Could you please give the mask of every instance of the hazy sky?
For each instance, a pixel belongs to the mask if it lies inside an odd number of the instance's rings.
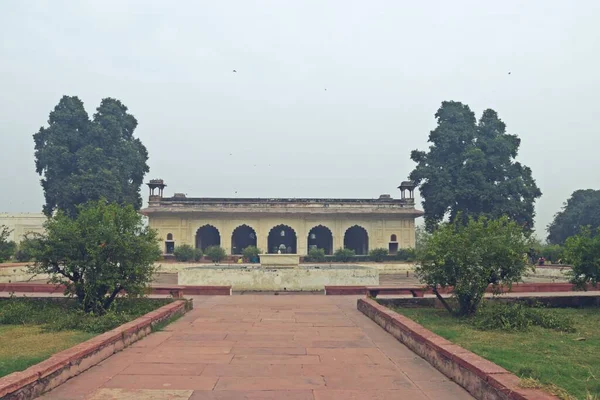
[[[540,234],[569,195],[578,188],[600,188],[600,171],[598,114],[600,106],[600,1],[546,1],[283,1],[38,1],[2,0],[0,10],[0,212],[40,212],[44,197],[34,168],[32,135],[43,125],[62,95],[79,95],[91,116],[103,97],[115,97],[124,102],[139,122],[136,134],[149,149],[150,178],[165,178],[168,194],[179,191],[192,196],[287,197],[375,197],[386,192],[398,197],[397,187],[415,166],[408,156],[412,148],[426,149],[428,132],[435,127],[434,115],[443,100],[463,101],[479,115],[486,108],[495,108],[512,133],[523,139],[518,160],[531,167],[544,196],[537,202],[536,228]]]

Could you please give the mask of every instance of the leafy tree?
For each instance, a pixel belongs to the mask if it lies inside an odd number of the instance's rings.
[[[45,234],[35,236],[40,240],[34,251],[35,265],[30,269],[33,273],[50,274],[52,282],[66,285],[66,294],[75,296],[85,311],[102,314],[108,310],[116,297],[123,290],[130,296],[138,296],[143,294],[146,287],[151,281],[155,270],[154,263],[162,255],[157,240],[157,233],[144,225],[142,218],[131,205],[123,206],[101,200],[78,206],[76,218],[72,218],[60,211],[45,223]]]
[[[226,257],[226,253],[224,249],[222,247],[218,246],[210,246],[205,250],[205,254],[213,263],[218,263]]]
[[[418,278],[432,288],[437,297],[450,312],[467,315],[475,313],[489,285],[499,290],[499,285],[509,285],[520,280],[527,267],[526,252],[529,247],[528,240],[519,224],[504,217],[494,220],[489,220],[483,217],[477,219],[469,218],[465,224],[460,215],[452,222],[442,224],[427,240],[424,247],[417,255],[418,263],[415,272]],[[450,287],[453,295],[458,301],[459,309],[454,311],[438,291],[439,287]]]
[[[595,232],[600,226],[600,190],[586,189],[588,190],[579,190],[575,191],[563,206],[562,210],[556,214],[551,224],[547,227],[548,235],[547,239],[549,243],[558,244],[564,244],[568,237],[579,234],[582,227],[587,226],[591,226],[591,232]]]
[[[376,248],[369,251],[369,257],[371,261],[379,262],[383,262],[386,257],[388,254],[388,249],[382,248]]]
[[[242,251],[243,258],[250,262],[255,262],[252,260],[257,260],[260,253],[261,255],[262,251],[260,249],[255,246],[246,246]]]
[[[42,177],[41,181],[46,201],[42,211],[49,216],[58,208],[73,217],[76,213],[77,205],[102,198],[122,204],[131,204],[138,210],[142,204],[140,189],[144,176],[149,170],[147,163],[148,154],[146,149],[139,139],[132,137],[138,122],[119,100],[109,98],[103,99],[91,121],[82,102],[78,97],[63,96],[49,116],[48,127],[43,127],[34,135],[36,172]]]
[[[187,244],[182,245],[178,246],[174,249],[174,255],[176,260],[182,262],[195,261],[199,261],[203,255],[201,249],[197,249]]]
[[[10,258],[15,252],[16,245],[14,241],[9,241],[8,238],[12,231],[8,229],[9,228],[3,225],[0,225],[0,263],[10,259]]]
[[[564,249],[564,255],[567,262],[572,265],[571,282],[583,289],[588,282],[593,285],[597,285],[600,280],[600,228],[597,229],[595,233],[589,227],[583,227],[578,235],[567,238]]]
[[[475,116],[468,106],[459,102],[445,101],[435,115],[439,124],[429,135],[430,146],[428,152],[415,150],[411,154],[411,159],[418,164],[409,176],[418,185],[422,196],[427,231],[432,232],[447,214],[453,222],[460,213],[465,223],[470,217],[486,216],[490,218],[497,218],[506,215],[529,230],[533,229],[534,203],[541,195],[529,168],[515,161],[521,140],[515,135],[507,134],[505,125],[494,110],[485,110],[480,120],[476,124]]]

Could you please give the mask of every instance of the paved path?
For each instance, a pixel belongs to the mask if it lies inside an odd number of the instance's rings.
[[[437,399],[473,399],[470,395],[437,371],[356,310],[356,297],[280,295],[251,295],[247,296],[195,297],[195,309],[161,332],[154,333],[40,398],[47,399],[82,399],[105,400],[113,399],[230,400],[248,399],[321,400],[339,399],[348,400],[367,399],[371,400],[396,399],[418,400]]]

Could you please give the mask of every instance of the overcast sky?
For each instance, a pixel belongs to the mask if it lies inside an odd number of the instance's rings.
[[[600,188],[600,171],[598,115],[600,107],[600,1],[541,1],[281,1],[38,1],[1,0],[0,10],[0,212],[40,212],[44,197],[34,168],[32,135],[43,125],[62,95],[79,95],[91,116],[103,97],[118,97],[140,122],[135,133],[149,149],[150,178],[163,178],[168,185],[167,194],[182,192],[189,196],[276,197],[376,197],[383,192],[398,196],[397,187],[415,166],[408,156],[412,148],[426,149],[428,132],[435,127],[434,114],[444,99],[467,103],[479,118],[484,108],[495,108],[511,132],[522,139],[519,160],[530,167],[544,196],[537,202],[536,227],[540,235],[570,193],[579,188]]]

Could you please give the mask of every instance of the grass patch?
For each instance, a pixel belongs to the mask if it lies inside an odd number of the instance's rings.
[[[579,309],[567,308],[551,310],[561,319],[572,321],[573,325],[572,332],[568,332],[536,326],[531,326],[524,330],[482,330],[475,327],[474,319],[453,317],[445,310],[429,308],[394,308],[394,310],[416,321],[437,334],[499,365],[521,377],[525,385],[537,384],[564,399],[596,399],[600,391],[600,307]]]
[[[109,312],[101,316],[83,313],[74,299],[56,299],[48,298],[36,299],[13,297],[12,298],[0,300],[0,376],[23,370],[48,358],[53,354],[89,339],[96,335],[113,329],[120,325],[135,319],[174,300],[171,299],[118,299]],[[164,322],[164,326],[173,321],[169,319]]]
[[[4,376],[13,372],[23,370],[46,359],[55,353],[66,349],[74,345],[89,339],[95,334],[77,331],[44,332],[41,326],[29,325],[18,326],[12,325],[0,326],[0,376]]]

